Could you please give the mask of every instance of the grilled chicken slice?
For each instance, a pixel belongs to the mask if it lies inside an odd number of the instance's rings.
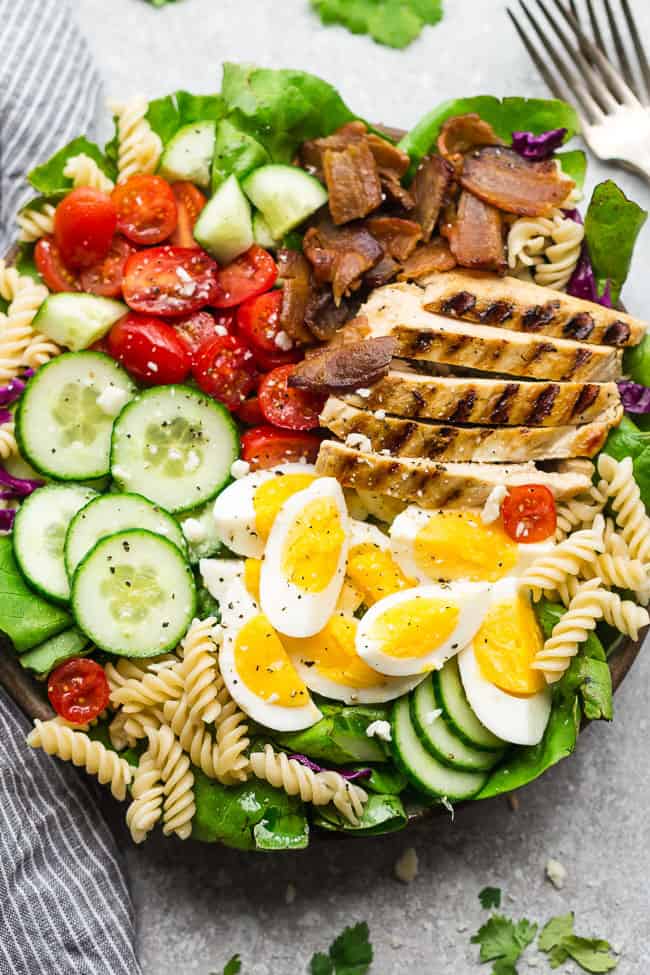
[[[565,500],[587,491],[591,483],[589,476],[579,472],[551,472],[538,470],[532,462],[517,464],[444,463],[406,458],[396,458],[356,450],[334,441],[324,441],[321,446],[316,466],[318,475],[335,477],[345,486],[369,491],[416,504],[426,509],[482,507],[494,487],[503,484],[507,486],[534,483],[547,485],[557,500]]]
[[[426,310],[486,325],[502,326],[508,329],[598,344],[620,347],[639,344],[646,330],[647,324],[627,314],[547,288],[511,277],[499,278],[492,274],[460,270],[434,275],[420,282],[427,287],[422,305]]]
[[[495,378],[471,378],[451,376],[431,376],[394,369],[364,392],[340,394],[343,401],[360,409],[379,410],[411,419],[425,419],[458,423],[493,424],[504,426],[538,426],[551,427],[600,421],[616,426],[622,418],[623,410],[616,383],[562,383],[511,381]]]
[[[416,285],[396,284],[376,290],[360,311],[369,320],[371,337],[390,336],[397,340],[397,356],[516,376],[564,381],[609,381],[621,376],[622,351],[610,347],[589,345],[563,339],[530,334],[461,321],[424,311],[422,307],[422,291]]]
[[[462,427],[391,417],[355,408],[335,397],[329,397],[321,416],[321,424],[343,440],[352,434],[368,439],[374,452],[388,452],[393,455],[441,461],[489,463],[591,457],[601,449],[611,428],[610,424],[598,422],[578,426],[548,427]]]

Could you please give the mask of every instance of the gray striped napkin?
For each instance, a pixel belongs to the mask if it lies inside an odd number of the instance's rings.
[[[0,975],[136,975],[141,971],[135,955],[133,909],[116,843],[83,778],[75,769],[25,745],[29,723],[0,689]],[[13,219],[18,206],[29,193],[24,184],[24,172],[80,133],[91,135],[101,96],[101,82],[84,39],[72,21],[67,0],[0,0],[0,257],[14,237]]]

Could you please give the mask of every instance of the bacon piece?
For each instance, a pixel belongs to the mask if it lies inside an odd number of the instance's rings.
[[[532,162],[525,159],[512,149],[505,147],[487,147],[470,152],[465,158],[461,181],[463,187],[487,203],[507,212],[527,216],[546,216],[565,201],[575,184],[559,170],[554,160]]]
[[[300,158],[304,166],[309,169],[315,174],[322,176],[323,170],[323,153],[328,149],[336,151],[343,151],[351,144],[363,141],[367,134],[367,129],[364,123],[360,121],[353,121],[345,125],[327,137],[310,140],[303,143],[300,150]]]
[[[303,255],[295,251],[287,249],[279,249],[276,256],[279,272],[279,279],[282,284],[282,303],[280,313],[281,328],[298,343],[303,344],[312,342],[312,336],[305,324],[305,318],[312,292],[310,265]]]
[[[490,124],[483,120],[476,112],[448,118],[441,128],[437,143],[438,149],[441,155],[452,164],[457,173],[461,172],[463,168],[464,155],[471,150],[483,146],[492,146],[504,144],[495,132]]]
[[[323,288],[313,292],[306,312],[305,323],[315,337],[321,341],[330,341],[342,328],[356,312],[360,306],[360,301],[355,298],[343,298],[338,306],[334,303],[334,298],[330,288]]]
[[[329,207],[335,224],[341,225],[366,216],[382,204],[382,194],[380,180],[374,157],[366,141],[350,143],[342,152],[327,148],[323,154],[323,172],[329,195]]]
[[[384,255],[382,247],[362,225],[348,226],[339,229],[325,219],[319,225],[308,230],[303,240],[303,251],[312,265],[316,279],[320,283],[331,283],[336,305],[340,304],[343,296],[354,290],[360,285],[362,276],[379,262]]]
[[[441,237],[437,237],[432,240],[417,247],[413,253],[404,264],[401,271],[398,275],[398,280],[417,280],[428,276],[434,273],[451,271],[456,265],[456,260],[450,249],[447,241]]]
[[[415,199],[411,192],[402,185],[398,176],[394,173],[385,172],[380,174],[380,182],[387,201],[398,206],[407,211],[411,211],[415,205]]]
[[[424,241],[428,241],[440,217],[441,211],[447,200],[454,182],[454,171],[451,165],[440,156],[431,156],[424,159],[417,170],[410,189],[414,199],[413,217],[422,227]]]
[[[492,270],[505,274],[506,266],[501,214],[496,208],[487,204],[470,193],[463,190],[460,198],[456,220],[451,230],[449,241],[451,252],[461,266],[477,269]]]
[[[384,172],[392,172],[399,178],[404,176],[410,166],[410,156],[387,140],[382,138],[374,133],[368,133],[367,141],[376,163],[381,176]]]
[[[297,365],[289,378],[288,382],[291,387],[305,389],[312,391],[326,391],[331,389],[352,390],[368,386],[387,375],[396,345],[396,341],[389,337],[385,337],[346,343],[317,352]]]
[[[395,279],[400,269],[400,264],[389,256],[385,256],[371,269],[363,276],[363,286],[371,290],[389,283]]]
[[[387,255],[400,262],[404,261],[413,253],[422,235],[421,226],[413,221],[394,217],[374,217],[366,220],[366,225],[371,234],[378,240]]]

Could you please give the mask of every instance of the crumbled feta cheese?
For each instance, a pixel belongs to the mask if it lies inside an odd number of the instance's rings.
[[[502,500],[506,497],[507,491],[505,485],[496,485],[491,491],[487,499],[481,512],[481,521],[485,524],[490,524],[496,521],[500,517]]]
[[[200,457],[196,451],[190,450],[188,454],[187,459],[185,466],[185,471],[190,473],[198,469],[201,463]]]
[[[296,889],[293,883],[288,883],[285,894],[285,904],[290,905],[294,902],[296,895]]]
[[[230,473],[233,478],[238,479],[242,478],[250,472],[250,464],[246,461],[238,458],[231,466]]]
[[[214,326],[214,331],[217,336],[224,336],[228,334],[228,329],[223,325],[218,324]]]
[[[367,398],[370,396],[371,390],[368,388],[360,388],[356,390],[357,395],[363,398]]]
[[[158,373],[158,365],[153,361],[148,361],[146,365],[149,370],[150,371],[154,373]]]
[[[378,409],[380,410],[376,410],[374,415],[377,420],[383,421],[386,417],[386,411],[382,409]]]
[[[372,445],[370,439],[365,435],[358,433],[349,433],[346,438],[345,445],[353,449],[357,449],[367,453],[372,452]]]
[[[187,272],[185,268],[179,265],[176,270],[177,277],[181,280],[185,282],[189,282],[192,280],[191,275]]]
[[[424,718],[425,724],[430,725],[434,723],[442,714],[442,709],[438,708],[430,711],[426,714]]]
[[[418,874],[418,858],[416,850],[412,847],[408,847],[395,863],[394,870],[395,875],[402,883],[409,884],[415,880]]]
[[[563,889],[567,875],[566,869],[562,863],[552,858],[547,861],[545,868],[545,872],[547,877],[556,889]]]
[[[392,740],[391,731],[391,725],[389,721],[385,720],[376,720],[369,724],[366,731],[366,735],[371,738],[376,737],[386,742],[390,742]]]
[[[276,335],[274,341],[276,346],[283,351],[289,351],[293,346],[293,341],[286,331],[280,330]]]
[[[171,448],[168,453],[168,456],[170,460],[174,461],[182,459],[182,454],[179,450],[175,448]]]
[[[187,518],[182,525],[182,531],[187,541],[192,544],[205,541],[207,534],[206,528],[199,520],[192,518]]]
[[[129,393],[125,390],[116,386],[108,385],[104,389],[98,396],[96,401],[97,405],[102,412],[111,417],[117,416],[129,399]]]

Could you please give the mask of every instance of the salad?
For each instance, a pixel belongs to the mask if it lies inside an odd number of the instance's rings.
[[[416,809],[499,795],[528,783],[574,750],[581,720],[613,717],[609,654],[648,625],[650,529],[645,420],[650,411],[647,326],[617,306],[645,213],[609,180],[597,187],[583,216],[578,209],[586,164],[582,151],[563,147],[579,131],[575,111],[564,102],[481,96],[442,104],[403,136],[357,118],[330,85],[308,74],[228,64],[219,95],[186,93],[112,105],[116,134],[104,150],[81,136],[28,174],[36,195],[18,216],[20,242],[12,264],[0,266],[2,507],[0,623],[21,665],[45,685],[55,718],[36,722],[27,742],[93,773],[126,805],[126,820],[136,843],[160,825],[165,833],[259,850],[304,848],[313,828],[367,835],[401,829]]]

